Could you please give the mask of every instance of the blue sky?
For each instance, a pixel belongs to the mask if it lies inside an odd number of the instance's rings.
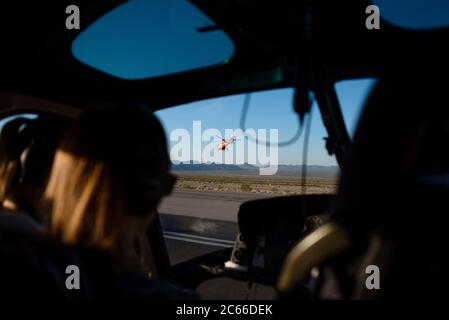
[[[131,0],[115,8],[98,19],[82,31],[72,44],[72,51],[77,60],[111,75],[126,79],[140,79],[164,75],[224,63],[230,59],[234,52],[234,46],[231,39],[221,30],[215,30],[211,32],[198,32],[199,28],[214,26],[214,22],[186,0]]]
[[[158,111],[156,114],[161,121],[168,135],[174,130],[180,128],[187,129],[192,137],[192,121],[201,121],[203,131],[208,128],[216,128],[224,135],[225,129],[239,129],[240,118],[244,99],[244,95],[234,95],[219,98],[204,100]],[[292,104],[293,96],[293,89],[287,88],[253,93],[248,113],[246,127],[257,129],[278,129],[280,142],[285,141],[294,136],[298,125],[297,116],[294,112]],[[358,79],[339,82],[336,86],[337,93],[342,107],[345,121],[351,134],[354,132],[360,112],[369,93],[376,81],[372,79]],[[330,157],[325,150],[323,138],[327,136],[316,102],[313,107],[313,114],[310,138],[308,163],[314,165],[336,165],[335,157]],[[302,164],[302,139],[293,144],[279,149],[279,164]],[[219,138],[215,142],[219,144]]]
[[[445,27],[449,26],[449,0],[372,0],[372,3],[378,6],[380,10],[380,14],[383,19],[396,26],[408,29],[417,30]]]
[[[126,79],[140,79],[190,70],[196,68],[225,63],[231,59],[235,49],[231,39],[220,29],[207,32],[199,32],[206,27],[214,26],[214,22],[187,0],[131,0],[113,9],[83,30],[72,44],[72,51],[77,60],[111,75]],[[381,18],[399,27],[410,29],[429,29],[449,26],[449,0],[371,0],[379,9]],[[366,13],[360,12],[362,22]]]
[[[83,30],[72,44],[72,51],[75,57],[84,63],[114,76],[126,79],[140,79],[169,74],[226,62],[231,58],[234,50],[233,44],[224,32],[217,30],[210,32],[198,32],[199,28],[214,25],[212,21],[195,7],[184,0],[132,0],[114,9]],[[244,96],[239,95],[196,102],[157,113],[168,133],[175,129],[183,128],[191,132],[193,120],[202,120],[202,129],[215,128],[224,133],[224,129],[238,129]],[[378,6],[383,19],[400,27],[412,29],[424,29],[449,26],[449,0],[373,0],[372,3]],[[288,140],[296,131],[297,119],[292,110],[293,89],[283,89],[275,91],[254,93],[247,120],[247,127],[257,129],[279,129],[279,141]],[[372,79],[364,79],[341,82],[336,85],[345,120],[350,132],[353,133],[362,106],[374,83]],[[327,155],[323,138],[327,136],[316,105],[314,107],[308,164],[325,165],[336,165],[335,159]],[[279,163],[284,164],[301,164],[301,140],[291,145],[279,150]]]

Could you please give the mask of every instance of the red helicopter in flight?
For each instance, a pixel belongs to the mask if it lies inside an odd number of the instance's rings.
[[[225,139],[221,137],[217,136],[221,141],[218,145],[218,150],[225,151],[228,145],[235,143],[238,140],[233,136],[232,135],[229,139]]]

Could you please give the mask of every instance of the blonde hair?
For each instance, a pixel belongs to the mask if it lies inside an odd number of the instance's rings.
[[[106,249],[113,247],[117,239],[119,230],[116,226],[123,221],[117,221],[121,213],[116,211],[121,210],[120,198],[109,199],[110,187],[109,175],[102,162],[92,163],[85,158],[78,158],[61,150],[57,150],[55,158],[51,178],[45,193],[44,198],[52,202],[52,213],[51,218],[47,225],[49,231],[52,236],[63,242],[71,244],[90,246]]]
[[[3,162],[0,165],[0,202],[2,203],[6,200],[8,193],[9,192],[14,181],[15,177],[17,173],[17,166],[18,166],[16,162],[12,160],[1,161]]]
[[[169,163],[164,133],[155,116],[132,110],[122,111],[114,110],[88,114],[75,122],[65,135],[56,152],[49,183],[44,195],[44,209],[51,212],[50,218],[45,224],[45,228],[49,235],[64,243],[89,247],[115,252],[124,246],[123,241],[132,230],[145,227],[164,192],[146,188],[147,184],[140,182],[139,177],[149,175],[151,183],[168,175]]]

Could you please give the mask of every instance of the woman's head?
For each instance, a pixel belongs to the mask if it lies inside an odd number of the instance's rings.
[[[16,192],[17,188],[16,188],[20,173],[20,157],[28,142],[21,132],[23,128],[29,121],[29,119],[22,118],[18,118],[8,122],[2,127],[0,135],[0,200],[2,204]]]
[[[87,113],[74,122],[65,134],[56,152],[50,179],[45,195],[46,205],[50,205],[51,217],[46,226],[51,235],[66,243],[86,246],[109,250],[114,250],[129,233],[137,226],[144,227],[149,223],[161,198],[170,192],[173,185],[173,179],[169,172],[170,166],[164,132],[156,116],[137,108],[116,108],[112,110]]]
[[[8,122],[3,126],[0,137],[0,198],[3,205],[9,204],[14,206],[17,210],[23,211],[33,216],[38,220],[42,218],[36,210],[38,206],[47,183],[52,162],[55,150],[63,128],[66,122],[62,119],[42,115],[35,119],[31,119],[23,117],[16,118]]]

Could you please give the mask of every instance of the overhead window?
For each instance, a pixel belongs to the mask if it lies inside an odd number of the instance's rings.
[[[166,0],[162,1],[146,0],[131,0],[117,7],[101,17],[79,34],[72,44],[72,53],[82,63],[116,77],[127,79],[140,79],[164,76],[196,69],[227,63],[233,55],[234,47],[232,42],[225,32],[216,26],[214,22],[196,7],[186,0]]]
[[[373,4],[379,7],[382,19],[398,27],[415,30],[420,30],[440,28],[449,27],[449,0],[383,0],[372,0]]]

